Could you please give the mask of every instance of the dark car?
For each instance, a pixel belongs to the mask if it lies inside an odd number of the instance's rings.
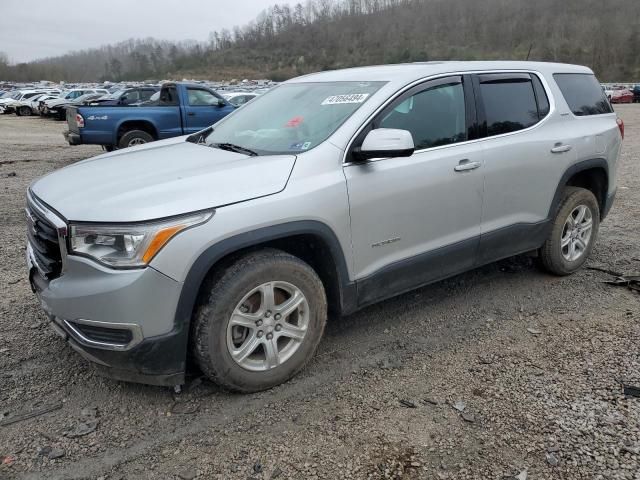
[[[640,103],[640,85],[635,85],[631,90],[633,94],[633,103]]]
[[[148,101],[152,95],[160,90],[159,87],[137,87],[119,90],[109,95],[104,96],[99,99],[92,102],[93,105],[108,106],[123,106],[141,102]]]

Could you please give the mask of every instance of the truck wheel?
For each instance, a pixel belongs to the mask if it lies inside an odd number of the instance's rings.
[[[153,142],[154,140],[153,136],[146,132],[141,130],[132,130],[125,133],[120,139],[118,143],[118,148],[125,148],[146,143]]]
[[[540,252],[541,263],[546,270],[557,275],[568,275],[574,273],[584,264],[591,253],[598,233],[600,217],[600,211],[598,203],[592,192],[584,188],[572,187],[567,187],[564,191],[550,234]]]
[[[32,115],[32,111],[30,107],[26,106],[22,106],[19,110],[19,115],[24,116],[28,116]]]
[[[245,255],[215,276],[205,286],[206,298],[197,309],[192,336],[195,357],[202,371],[213,381],[230,390],[240,392],[254,392],[268,389],[284,382],[301,370],[313,355],[323,334],[327,316],[327,304],[323,284],[310,266],[298,258],[279,250],[266,249]]]

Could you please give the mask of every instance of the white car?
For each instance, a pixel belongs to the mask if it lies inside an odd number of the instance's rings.
[[[108,91],[104,89],[88,88],[78,88],[62,92],[59,97],[53,99],[47,100],[42,104],[43,106],[41,114],[52,116],[55,116],[61,119],[60,115],[66,111],[60,107],[65,104],[69,103],[79,97],[86,94],[93,93],[97,93],[108,94]]]
[[[17,116],[29,116],[35,114],[37,111],[38,101],[43,100],[47,98],[56,98],[60,91],[51,91],[49,92],[41,92],[34,95],[30,96],[25,95],[22,99],[14,101],[12,107]]]
[[[0,100],[0,104],[4,107],[4,113],[10,113],[14,111],[21,101],[30,99],[35,96],[47,92],[44,90],[22,90],[16,91],[13,95],[8,98],[4,98]]]
[[[222,93],[222,96],[233,105],[238,107],[243,105],[253,99],[260,95],[253,92],[229,92],[227,93]]]

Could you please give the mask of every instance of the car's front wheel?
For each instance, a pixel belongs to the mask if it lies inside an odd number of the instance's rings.
[[[211,379],[227,389],[242,392],[253,392],[267,389],[284,382],[300,371],[313,355],[322,336],[327,319],[327,302],[322,282],[310,266],[298,258],[279,250],[267,249],[243,256],[217,274],[205,286],[207,297],[198,308],[192,333],[195,356],[202,371]]]
[[[566,187],[556,215],[553,222],[550,234],[542,248],[540,254],[542,264],[547,271],[559,275],[567,275],[573,273],[583,265],[591,253],[598,233],[600,216],[600,209],[596,198],[592,192],[586,189],[577,187]]]
[[[26,106],[22,106],[19,110],[19,114],[22,116],[28,116],[32,115],[32,111],[30,107]]]

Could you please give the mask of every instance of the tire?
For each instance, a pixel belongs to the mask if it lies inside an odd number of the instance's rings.
[[[24,116],[30,116],[32,115],[32,111],[30,107],[26,106],[22,106],[19,110],[19,115]]]
[[[313,269],[300,259],[282,251],[274,249],[265,249],[242,256],[228,267],[223,269],[206,283],[203,290],[207,296],[197,308],[192,333],[192,344],[194,355],[203,373],[213,381],[228,390],[245,393],[269,389],[286,381],[300,371],[313,356],[323,334],[327,317],[327,303],[323,284]],[[302,302],[293,313],[280,315],[278,309],[295,296],[286,297],[284,286],[298,288],[296,298]],[[255,290],[259,288],[274,291],[274,310],[269,314],[263,302],[265,297]],[[301,341],[294,341],[287,333],[294,325],[299,335],[306,324]],[[277,353],[270,358],[283,358],[280,364],[268,361],[267,350],[273,351],[274,345]],[[248,323],[250,327],[231,326],[232,316]],[[241,360],[238,352],[244,351],[252,354]],[[235,348],[236,358],[231,352]]]
[[[569,275],[581,268],[590,255],[596,240],[599,228],[600,216],[600,210],[597,199],[592,192],[586,189],[577,187],[566,187],[551,228],[550,234],[540,251],[540,258],[542,265],[547,271],[556,275]],[[575,221],[580,218],[581,208],[585,207],[583,219],[580,223],[581,227],[573,232]],[[587,225],[589,216],[591,220],[591,228],[587,239]],[[571,214],[573,222],[569,220]]]
[[[141,130],[130,130],[122,135],[118,143],[118,148],[125,148],[146,143],[153,142],[154,140],[153,136],[146,132]]]

